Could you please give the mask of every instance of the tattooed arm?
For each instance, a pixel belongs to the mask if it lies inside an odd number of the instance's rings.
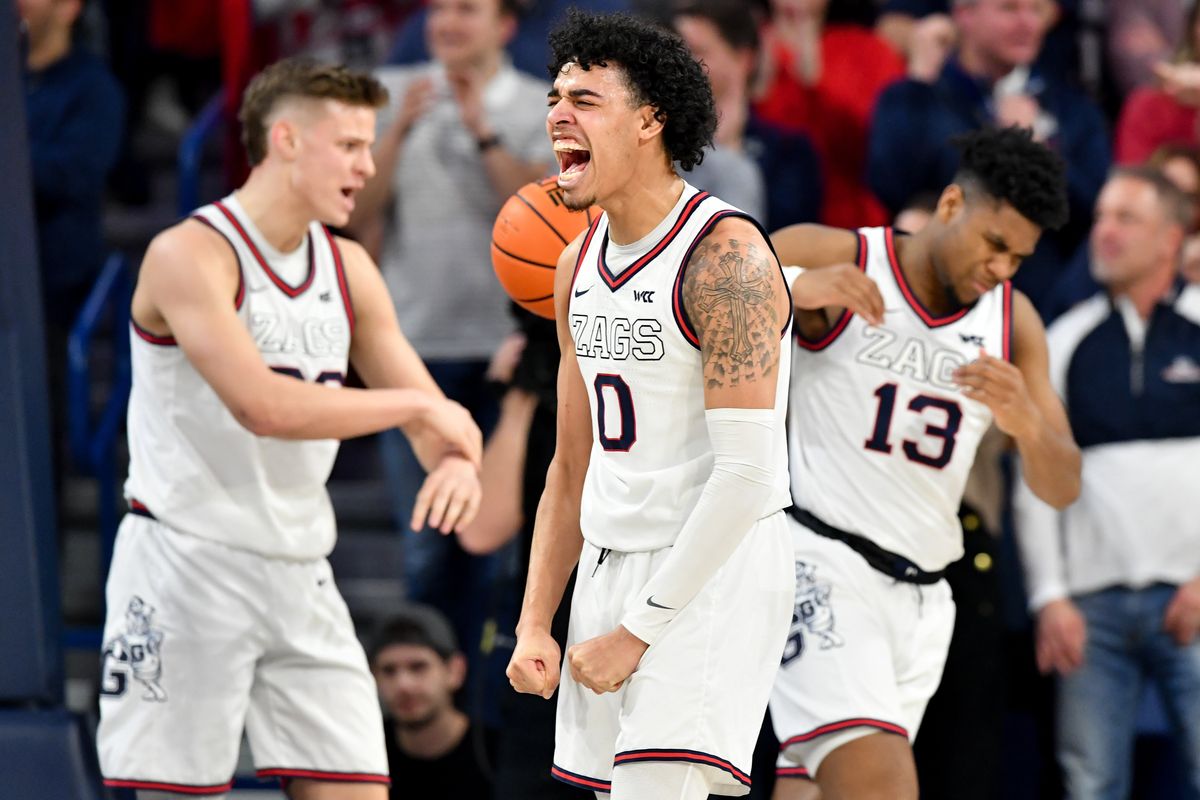
[[[745,219],[731,218],[721,221],[694,251],[686,269],[683,286],[684,309],[701,343],[706,408],[770,408],[774,405],[781,345],[781,333],[788,316],[788,296],[774,255],[755,227]]]

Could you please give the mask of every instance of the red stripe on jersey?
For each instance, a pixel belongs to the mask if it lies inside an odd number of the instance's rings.
[[[805,733],[790,737],[780,744],[780,749],[783,750],[794,744],[805,742],[826,734],[854,727],[871,727],[887,732],[907,737],[907,730],[901,726],[884,721],[870,718],[852,718],[824,725]]]
[[[586,788],[604,792],[611,792],[611,782],[584,776],[569,772],[553,764],[551,771],[551,776],[563,782],[582,788]]]
[[[586,236],[583,241],[581,248],[577,257],[571,280],[571,287],[573,287],[576,280],[585,255],[587,251],[600,222],[601,217],[599,214],[596,219],[591,225]]]
[[[888,259],[899,288],[910,306],[926,326],[931,328],[944,326],[959,320],[969,311],[971,307],[965,307],[945,317],[937,317],[927,310],[912,290],[899,264],[895,251],[893,229],[889,227],[884,230]]]
[[[152,791],[161,791],[192,795],[214,795],[223,794],[231,790],[233,785],[232,781],[223,784],[209,785],[192,785],[155,781],[150,781],[104,778],[103,782],[105,786],[112,788],[123,788]]]
[[[193,214],[190,218],[205,225],[218,234],[228,243],[235,257],[235,262],[238,268],[238,286],[235,295],[235,309],[240,310],[244,301],[245,293],[245,289],[244,276],[240,258],[238,255],[237,249],[229,238],[207,218],[199,214]]]
[[[390,784],[391,780],[388,775],[369,773],[322,771],[305,769],[276,768],[256,769],[256,775],[261,778],[275,777],[293,779],[297,778],[335,782],[376,783]]]
[[[853,315],[848,308],[843,310],[828,332],[820,340],[812,341],[804,338],[797,325],[794,336],[797,345],[806,350],[816,352],[825,349],[838,338],[848,325]],[[857,240],[857,248],[856,263],[859,269],[865,273],[866,269],[868,244],[865,236],[860,232],[856,232]]]
[[[1012,362],[1012,350],[1011,346],[1012,338],[1012,288],[1011,281],[1004,281],[1003,288],[1002,355],[1004,360]]]
[[[298,287],[292,287],[282,280],[271,268],[236,216],[222,202],[218,201],[212,204],[224,215],[237,231],[260,266],[275,285],[289,297],[296,298],[309,288],[315,278],[315,261],[313,255],[311,233],[306,234],[309,247],[309,269],[305,279]]]
[[[787,778],[792,779],[797,778],[810,780],[812,779],[807,769],[803,767],[776,767],[776,778]]]
[[[135,321],[131,317],[130,322],[133,329],[138,336],[149,343],[161,346],[176,346],[177,342],[173,336],[158,336],[144,329]]]
[[[661,241],[622,272],[619,276],[615,276],[607,267],[605,255],[609,239],[607,231],[602,241],[599,259],[600,275],[613,292],[618,289],[630,280],[647,265],[671,243],[701,203],[711,195],[702,191],[693,196],[686,204],[675,223]]]
[[[322,225],[321,228],[327,239],[333,257],[337,280],[350,330],[352,336],[354,332],[356,321],[340,248],[337,244],[335,238],[326,226]]]
[[[717,767],[729,773],[737,780],[747,786],[751,784],[750,776],[745,772],[737,768],[728,760],[706,753],[699,751],[680,749],[642,749],[644,750],[627,751],[617,754],[614,758],[614,764],[619,765],[625,763],[637,763],[649,761],[683,761],[708,765]]]

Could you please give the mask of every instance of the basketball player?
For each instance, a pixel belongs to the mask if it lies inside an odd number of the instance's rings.
[[[1062,162],[1023,130],[1014,128],[972,133],[963,139],[959,172],[941,194],[931,221],[917,235],[900,235],[885,227],[849,231],[811,226],[787,227],[772,238],[784,263],[811,266],[838,264],[842,279],[855,275],[860,299],[848,307],[798,312],[789,426],[797,587],[792,625],[771,703],[772,718],[782,747],[780,777],[815,776],[823,800],[916,799],[918,788],[910,744],[942,673],[953,627],[954,604],[941,572],[964,553],[957,511],[979,440],[992,422],[1015,441],[1032,491],[1057,508],[1073,502],[1080,488],[1080,455],[1049,379],[1044,329],[1030,301],[1008,283],[1045,229],[1061,226],[1067,214]],[[813,298],[836,272],[812,268],[794,280],[795,296]],[[817,796],[806,780],[779,780],[776,800]]]
[[[309,800],[382,800],[388,772],[375,686],[326,559],[335,539],[335,522],[325,484],[341,439],[401,426],[415,439],[430,469],[413,524],[429,519],[444,532],[467,524],[477,506],[480,433],[464,409],[444,399],[400,332],[383,281],[362,248],[329,232],[325,225],[345,225],[357,192],[374,171],[370,152],[376,108],[387,100],[383,87],[365,74],[303,61],[282,61],[263,72],[248,87],[240,114],[252,172],[242,188],[155,237],[143,261],[132,303],[133,386],[128,417],[131,462],[126,491],[131,510],[121,524],[108,583],[99,752],[106,784],[137,789],[141,797],[220,795],[229,790],[244,726],[261,776],[281,777],[291,797]],[[370,389],[341,388],[350,362]]]
[[[790,542],[782,509],[789,505],[784,432],[788,360],[780,357],[791,326],[790,302],[778,262],[757,223],[717,198],[696,190],[675,174],[674,161],[690,170],[710,142],[717,121],[705,73],[678,37],[628,16],[573,13],[550,37],[554,79],[547,125],[560,166],[559,185],[569,207],[582,209],[596,203],[604,211],[559,259],[555,295],[560,344],[557,447],[536,518],[526,591],[508,674],[515,689],[549,698],[559,688],[554,777],[619,800],[689,800],[748,792],[750,759],[787,631],[793,595]],[[571,607],[566,670],[550,630],[551,620],[575,564],[579,569]]]

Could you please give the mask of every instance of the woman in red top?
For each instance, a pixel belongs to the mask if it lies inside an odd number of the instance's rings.
[[[1155,70],[1160,82],[1159,87],[1142,87],[1132,92],[1122,107],[1116,130],[1115,143],[1115,158],[1118,163],[1142,163],[1163,144],[1198,143],[1197,116],[1200,105],[1200,3],[1196,3],[1188,16],[1185,41],[1174,64],[1158,64]]]
[[[825,22],[829,0],[771,0],[771,18],[764,35],[769,60],[764,71],[763,91],[754,109],[763,118],[783,127],[808,134],[821,157],[825,190],[821,218],[825,224],[847,227],[885,224],[889,215],[868,189],[865,177],[866,148],[870,117],[877,96],[886,85],[905,74],[905,62],[886,42],[863,25]]]

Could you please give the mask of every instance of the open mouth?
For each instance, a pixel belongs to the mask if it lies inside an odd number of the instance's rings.
[[[554,150],[560,166],[559,185],[563,186],[574,182],[589,167],[591,156],[590,151],[573,141],[559,140],[554,143]]]

